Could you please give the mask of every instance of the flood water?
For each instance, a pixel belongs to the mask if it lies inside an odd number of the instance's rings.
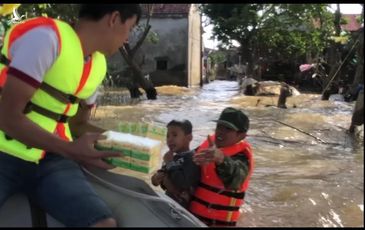
[[[245,227],[364,227],[364,158],[363,131],[357,132],[358,136],[350,136],[345,132],[350,123],[354,103],[325,101],[321,101],[319,94],[305,94],[288,98],[287,103],[288,109],[280,109],[276,107],[277,97],[267,97],[245,96],[240,93],[237,82],[231,81],[215,81],[206,85],[201,89],[187,89],[179,87],[164,87],[158,88],[159,95],[156,101],[144,100],[130,104],[107,106],[99,106],[93,116],[93,123],[107,129],[115,129],[119,121],[142,121],[155,122],[165,126],[171,119],[189,119],[193,125],[193,140],[190,148],[196,148],[208,135],[214,132],[215,124],[212,120],[217,119],[220,113],[225,107],[231,106],[242,109],[250,118],[250,126],[247,139],[253,147],[255,167],[242,209],[242,213],[238,226]]]

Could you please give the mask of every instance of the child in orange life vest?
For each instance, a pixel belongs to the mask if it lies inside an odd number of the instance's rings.
[[[223,110],[217,122],[215,133],[212,137],[208,136],[208,139],[199,146],[197,152],[193,157],[193,161],[197,164],[201,166],[201,180],[194,194],[188,210],[209,226],[235,226],[240,215],[239,208],[243,205],[245,192],[247,190],[253,167],[252,151],[249,143],[244,140],[249,127],[249,118],[241,111],[232,107],[228,107]]]
[[[168,129],[166,139],[169,150],[163,157],[164,162],[162,168],[157,171],[151,178],[152,184],[156,186],[160,185],[166,192],[166,194],[175,200],[184,207],[187,208],[191,198],[191,196],[200,179],[200,167],[192,162],[192,157],[195,151],[191,151],[189,146],[192,139],[192,124],[187,120],[179,121],[173,120],[168,123],[167,128]]]

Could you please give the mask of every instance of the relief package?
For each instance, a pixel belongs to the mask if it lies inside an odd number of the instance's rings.
[[[135,135],[130,133],[125,133],[113,131],[107,131],[103,133],[107,138],[103,140],[100,140],[96,143],[95,148],[101,150],[106,150],[119,151],[123,152],[123,156],[119,157],[113,157],[104,159],[109,163],[115,166],[136,171],[149,174],[150,173],[158,168],[160,163],[161,158],[161,154],[162,142],[148,137],[144,137]]]

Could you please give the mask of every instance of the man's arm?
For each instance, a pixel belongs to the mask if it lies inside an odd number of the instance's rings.
[[[50,135],[47,133],[39,126],[28,119],[23,112],[26,105],[36,90],[37,89],[33,87],[14,76],[9,74],[4,88],[2,93],[2,97],[0,103],[0,128],[11,137],[16,139],[27,145],[43,149],[46,149],[53,152],[58,151],[62,153],[68,152],[68,146],[64,144],[62,140],[54,135]]]
[[[9,136],[29,146],[60,154],[64,156],[86,164],[90,164],[99,167],[109,169],[113,167],[102,161],[102,157],[117,156],[120,154],[114,152],[98,151],[94,149],[94,144],[98,139],[102,139],[102,136],[94,134],[85,135],[74,142],[68,142],[63,140],[57,136],[44,130],[38,125],[27,118],[23,112],[26,105],[36,90],[36,88],[14,76],[9,73],[8,76],[7,81],[3,89],[2,96],[0,103],[0,129],[4,131]]]
[[[218,175],[221,179],[225,187],[230,189],[237,190],[241,187],[242,184],[245,180],[248,174],[249,168],[249,163],[247,157],[244,155],[239,153],[237,155],[230,157],[225,156],[223,161],[221,164],[217,164],[216,167],[216,171]]]
[[[81,100],[78,109],[77,113],[71,118],[70,119],[69,124],[70,130],[72,134],[73,137],[77,138],[81,136],[85,133],[88,132],[102,133],[106,131],[106,130],[96,126],[90,123],[89,120],[91,116],[92,106],[86,104],[85,100]]]
[[[216,147],[214,142],[210,138],[208,135],[209,147],[203,150],[198,153],[193,155],[193,161],[198,165],[204,165],[212,163],[216,164],[216,172],[222,181],[225,187],[229,189],[238,190],[242,184],[245,180],[249,172],[249,165],[250,163],[244,153],[238,153],[231,157],[225,156],[221,150]]]

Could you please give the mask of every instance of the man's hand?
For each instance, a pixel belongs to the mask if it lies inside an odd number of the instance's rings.
[[[167,163],[173,160],[174,154],[174,152],[173,152],[170,150],[164,154],[163,159],[164,162]]]
[[[107,163],[102,159],[109,157],[120,157],[124,153],[113,151],[100,151],[95,149],[94,146],[97,140],[101,140],[107,137],[103,135],[98,133],[86,133],[79,138],[75,140],[69,144],[69,149],[65,155],[70,158],[82,164],[94,166],[104,169],[111,169],[116,167]]]
[[[161,184],[165,176],[165,173],[162,171],[158,171],[152,176],[151,181],[154,186],[157,186]]]
[[[193,160],[195,164],[200,165],[205,165],[215,161],[216,164],[220,164],[222,163],[224,159],[224,155],[221,150],[217,148],[214,142],[208,134],[208,140],[209,146],[207,149],[203,149],[203,150],[193,155]]]

